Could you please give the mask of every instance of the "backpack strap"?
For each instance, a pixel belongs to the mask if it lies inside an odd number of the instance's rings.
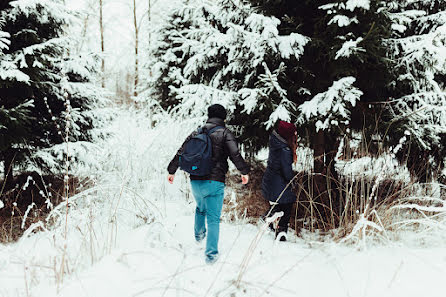
[[[207,131],[207,134],[210,135],[218,129],[221,128],[225,128],[222,126],[217,126]]]

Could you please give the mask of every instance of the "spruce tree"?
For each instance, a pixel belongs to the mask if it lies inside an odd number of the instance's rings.
[[[252,0],[262,13],[274,15],[282,21],[279,29],[281,34],[300,33],[310,38],[302,57],[295,68],[297,71],[288,75],[289,84],[283,87],[290,91],[296,83],[302,82],[307,92],[302,94],[296,93],[294,97],[299,113],[297,123],[300,127],[301,143],[305,143],[314,150],[314,188],[313,199],[321,205],[319,211],[321,218],[332,225],[337,225],[337,218],[330,212],[333,208],[340,211],[339,177],[335,167],[337,154],[341,138],[350,139],[353,131],[360,131],[364,137],[363,141],[368,144],[373,136],[379,133],[375,127],[383,109],[382,105],[394,92],[391,85],[395,76],[394,66],[389,58],[390,52],[386,42],[390,36],[392,23],[386,10],[385,2],[372,0],[358,1],[346,0],[336,1],[287,1]]]
[[[397,61],[396,68],[399,76],[395,82],[395,95],[388,107],[389,118],[387,120],[392,132],[387,134],[387,144],[399,148],[395,150],[397,158],[408,167],[412,174],[424,182],[439,176],[439,174],[444,167],[444,157],[446,153],[446,69],[446,56],[445,52],[446,44],[446,1],[442,0],[426,1],[398,1],[389,1],[388,6],[391,12],[393,35],[388,41],[388,45],[393,49],[391,58]]]
[[[312,94],[323,92],[335,80],[347,75],[355,78],[355,85],[363,94],[355,107],[350,110],[351,118],[343,129],[362,131],[364,145],[370,148],[377,142],[396,152],[400,161],[408,166],[414,176],[426,182],[426,164],[431,164],[433,169],[443,169],[445,123],[443,119],[446,103],[444,94],[445,74],[445,17],[446,1],[406,1],[402,0],[388,1],[301,1],[297,4],[293,1],[251,0],[263,13],[274,15],[283,21],[280,27],[280,33],[299,32],[311,38],[311,42],[307,44],[302,60],[303,68],[309,72],[308,87]],[[302,112],[299,123],[319,123],[315,113],[311,122]],[[335,133],[334,138],[327,138],[323,146],[328,148],[340,135]],[[335,152],[336,146],[328,149]],[[322,147],[319,143],[313,147]],[[325,159],[332,163],[332,158]],[[372,138],[380,139],[372,142]]]
[[[143,92],[140,96],[143,101],[153,98],[157,99],[162,108],[168,110],[178,104],[179,100],[176,98],[177,94],[175,90],[182,85],[185,80],[182,70],[186,62],[190,55],[181,48],[182,42],[182,31],[189,26],[193,22],[194,12],[193,8],[186,4],[183,8],[174,10],[168,17],[160,29],[158,37],[149,49],[150,60],[143,66],[146,72],[143,76],[143,80],[147,85],[147,92]]]
[[[296,109],[288,94],[281,85],[287,71],[293,71],[288,69],[285,63],[298,60],[308,39],[299,34],[279,36],[277,27],[280,23],[277,19],[254,13],[251,7],[242,1],[223,0],[216,3],[199,2],[190,2],[173,14],[174,18],[169,24],[187,24],[180,30],[176,28],[165,31],[167,35],[173,36],[177,43],[162,43],[163,47],[158,48],[154,51],[162,54],[154,61],[155,83],[154,88],[161,103],[171,107],[174,113],[188,116],[197,116],[204,115],[208,105],[214,102],[220,102],[232,111],[232,117],[228,123],[240,126],[239,135],[248,152],[254,152],[267,145],[268,133],[278,119],[291,120]],[[304,92],[297,84],[295,89]],[[172,65],[165,61],[174,61]],[[168,71],[163,73],[159,68]],[[169,88],[170,92],[162,91]]]
[[[0,151],[3,151],[8,142],[7,138],[9,134],[19,136],[24,134],[26,130],[24,126],[31,124],[32,117],[30,115],[30,110],[33,106],[33,100],[28,100],[11,108],[7,108],[2,104],[0,107]],[[9,49],[10,41],[10,34],[0,30],[0,80],[10,80],[14,79],[25,82],[30,78],[18,69],[12,60],[11,58],[6,56],[3,51]],[[6,176],[12,168],[12,158],[8,155],[4,160],[4,175]],[[4,27],[4,20],[0,18],[0,28]]]
[[[76,82],[82,83],[86,82],[85,71],[80,71],[82,64],[70,67],[71,58],[64,57],[69,46],[68,41],[64,36],[64,30],[68,25],[69,15],[63,4],[56,1],[26,0],[19,1],[8,1],[1,7],[0,16],[4,21],[2,30],[10,36],[8,48],[3,47],[2,65],[7,65],[9,71],[3,72],[0,81],[0,106],[3,112],[1,125],[4,132],[0,137],[0,160],[4,162],[5,176],[9,172],[12,176],[12,162],[21,163],[30,159],[32,154],[65,141],[73,142],[79,140],[89,140],[88,130],[92,127],[92,114],[87,113],[95,97],[84,89],[77,88]],[[67,118],[70,123],[70,135],[69,139],[64,139]],[[70,106],[70,117],[65,117],[67,108],[66,103]],[[45,160],[37,158],[40,164],[44,164]]]

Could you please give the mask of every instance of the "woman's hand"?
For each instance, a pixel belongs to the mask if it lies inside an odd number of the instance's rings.
[[[244,185],[248,183],[249,181],[249,175],[241,175],[242,183]]]

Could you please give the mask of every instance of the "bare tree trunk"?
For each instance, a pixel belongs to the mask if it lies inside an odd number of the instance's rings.
[[[87,33],[88,23],[90,15],[91,14],[87,14],[84,20],[84,22],[82,31],[81,42],[79,46],[78,47],[78,52],[79,54],[82,50],[83,46],[84,45]]]
[[[134,19],[135,37],[135,72],[134,87],[134,91],[133,95],[136,97],[138,95],[137,91],[138,81],[138,34],[139,30],[137,21],[136,8],[136,0],[133,0],[133,15]]]
[[[104,46],[104,36],[103,17],[103,0],[99,0],[99,5],[100,15],[99,19],[101,44],[101,64],[102,80],[102,84],[101,84],[104,89],[105,86],[105,62],[104,51],[105,53]]]

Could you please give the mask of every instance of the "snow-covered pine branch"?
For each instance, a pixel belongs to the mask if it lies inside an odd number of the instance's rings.
[[[15,80],[23,82],[28,82],[29,77],[18,69],[16,65],[12,60],[11,57],[5,54],[4,51],[9,49],[9,45],[11,44],[10,38],[10,34],[1,30],[1,29],[5,22],[4,18],[0,18],[0,79],[5,81],[10,80]]]
[[[206,116],[207,108],[210,104],[218,103],[226,107],[230,112],[234,111],[235,107],[234,103],[237,96],[237,92],[227,90],[223,90],[202,84],[190,84],[179,88],[177,98],[183,102],[172,109],[173,114],[184,118],[195,117],[199,118]]]
[[[435,92],[424,92],[420,93],[414,93],[403,97],[397,100],[389,108],[394,122],[400,121],[404,123],[404,128],[416,143],[424,150],[428,151],[443,146],[441,135],[446,135],[446,94]]]
[[[356,79],[352,77],[346,77],[334,82],[332,86],[327,91],[318,94],[311,100],[306,102],[299,106],[300,115],[297,121],[302,124],[309,121],[315,122],[316,130],[329,130],[342,125],[348,125],[350,121],[350,109],[356,105],[363,93],[358,88],[353,85],[355,83]]]

